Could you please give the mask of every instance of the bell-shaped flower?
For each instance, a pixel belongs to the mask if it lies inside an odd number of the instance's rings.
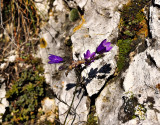
[[[51,56],[48,57],[50,61],[47,63],[51,64],[55,63],[59,63],[63,62],[63,58],[60,57],[55,55],[49,54]]]
[[[101,54],[105,52],[109,52],[112,48],[111,43],[110,42],[106,42],[107,40],[105,38],[105,41],[104,39],[98,47],[97,46],[96,53]]]
[[[96,54],[95,52],[91,53],[90,50],[87,50],[86,55],[84,52],[84,58],[86,62],[85,64],[89,65],[91,62],[94,62],[94,58]]]

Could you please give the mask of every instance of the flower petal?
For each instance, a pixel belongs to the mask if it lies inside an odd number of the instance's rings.
[[[111,43],[110,42],[106,42],[107,40],[105,38],[105,41],[104,39],[98,47],[97,46],[96,53],[101,54],[105,52],[109,52],[112,48]]]
[[[84,53],[84,58],[87,59],[90,57],[90,51],[88,49],[85,55]]]
[[[94,58],[96,53],[95,52],[91,53],[90,50],[87,50],[86,54],[84,53],[85,64],[88,65],[92,64],[90,63],[93,62],[94,62]]]
[[[111,43],[109,42],[104,42],[103,45],[104,46],[106,47],[111,45]]]
[[[92,58],[94,58],[96,54],[94,51],[90,56]]]
[[[63,62],[63,58],[60,57],[55,55],[49,54],[51,56],[48,57],[50,61],[47,63],[51,64],[55,63],[59,63]]]
[[[107,48],[106,46],[106,52],[109,52],[113,47],[112,46],[108,46]]]
[[[98,47],[97,46],[96,53],[100,53],[98,54],[105,52],[105,48],[104,44],[105,44],[107,40],[105,38]]]

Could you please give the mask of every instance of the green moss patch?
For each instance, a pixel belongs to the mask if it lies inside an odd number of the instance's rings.
[[[122,70],[128,62],[129,60],[129,53],[132,51],[130,50],[134,50],[134,49],[138,43],[133,43],[139,39],[138,42],[144,41],[143,39],[148,36],[148,31],[147,22],[145,16],[143,12],[143,8],[148,4],[150,0],[131,0],[126,6],[125,4],[121,13],[121,17],[119,27],[119,35],[117,44],[119,48],[119,54],[118,58],[117,63],[118,72],[122,71]]]
[[[74,21],[73,22],[77,20],[78,18],[79,20],[79,14],[78,10],[74,8],[75,9],[72,9],[69,15],[69,16],[70,21]]]
[[[91,109],[91,111],[88,117],[87,124],[88,125],[98,125],[98,118],[99,117],[95,116],[96,111],[95,106],[92,106]]]
[[[45,91],[45,79],[42,75],[44,71],[40,59],[29,56],[29,57],[25,59],[25,63],[33,65],[32,66],[32,67],[24,69],[23,71],[19,73],[19,78],[16,78],[13,82],[12,80],[12,85],[6,94],[6,98],[9,100],[10,104],[9,108],[3,119],[4,119],[4,121],[12,124],[27,123],[29,123],[29,121],[34,121],[35,118],[37,118],[38,110],[40,107],[41,101],[44,97]]]
[[[118,66],[119,71],[121,71],[125,65],[126,59],[127,56],[131,49],[131,44],[132,40],[130,39],[126,39],[124,40],[120,39],[119,41],[118,39],[118,44],[117,44],[119,47],[119,56],[117,64]]]

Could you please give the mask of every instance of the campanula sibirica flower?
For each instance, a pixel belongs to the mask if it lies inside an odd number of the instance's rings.
[[[48,57],[50,61],[47,63],[51,64],[55,63],[59,63],[63,62],[63,58],[60,57],[55,55],[49,54],[51,56]]]
[[[86,62],[87,66],[88,65],[92,62],[94,62],[94,58],[96,54],[95,52],[91,53],[89,49],[88,51],[87,49],[86,54],[84,52],[84,58]]]
[[[105,52],[109,52],[112,48],[111,43],[109,42],[105,42],[108,40],[104,39],[98,47],[97,46],[96,53],[101,54]]]

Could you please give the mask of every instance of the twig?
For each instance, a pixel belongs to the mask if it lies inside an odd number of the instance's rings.
[[[1,4],[1,0],[0,1],[0,23],[1,27],[4,31],[4,33],[8,36],[12,43],[14,43],[14,44],[17,48],[16,42],[15,44],[15,40],[12,34],[12,38],[11,38],[6,30],[3,26],[3,22],[2,13]],[[13,21],[13,18],[12,19]],[[13,31],[13,30],[12,29],[12,31]],[[4,53],[4,52],[3,51],[3,53]]]

